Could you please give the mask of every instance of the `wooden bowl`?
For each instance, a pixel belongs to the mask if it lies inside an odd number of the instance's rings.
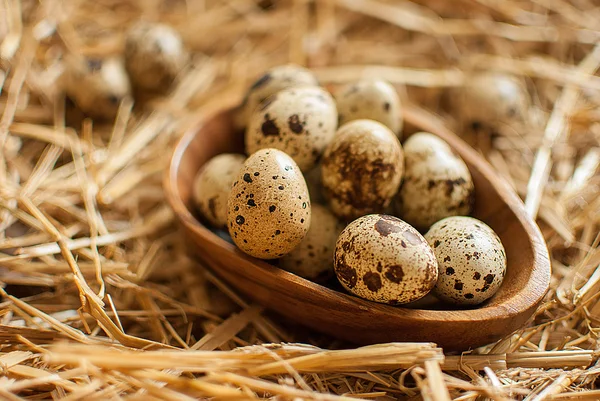
[[[419,130],[431,132],[448,142],[467,164],[474,179],[476,198],[474,216],[484,221],[498,233],[505,247],[508,261],[507,273],[500,289],[491,300],[474,309],[434,310],[389,306],[368,301],[312,282],[245,254],[204,226],[195,216],[191,198],[192,181],[200,167],[212,157],[223,152],[243,152],[243,134],[234,128],[233,106],[210,116],[183,137],[175,150],[165,182],[167,198],[185,230],[191,251],[219,276],[246,296],[271,309],[314,329],[351,342],[363,344],[400,341],[434,342],[448,350],[464,350],[493,342],[521,327],[533,313],[547,291],[550,280],[550,266],[546,246],[536,224],[527,216],[521,201],[513,191],[473,149],[444,127],[437,118],[422,110],[408,107],[404,112],[405,121]]]

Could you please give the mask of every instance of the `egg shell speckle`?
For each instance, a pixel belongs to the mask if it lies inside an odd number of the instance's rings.
[[[263,259],[272,259],[281,257],[295,248],[307,234],[311,221],[311,205],[304,177],[295,162],[286,154],[276,149],[262,149],[248,157],[232,187],[228,201],[228,230],[235,244],[244,252],[252,256]]]
[[[401,105],[399,97],[394,87],[385,81],[371,79],[360,81],[343,86],[336,92],[335,96],[339,117],[339,124],[342,125],[350,121],[361,119],[369,119],[377,121],[385,125],[400,138],[402,137],[402,128]]]
[[[246,150],[249,155],[262,148],[275,148],[283,151],[292,157],[303,171],[309,171],[316,163],[324,149],[334,136],[337,125],[337,113],[335,104],[330,94],[321,88],[311,87],[285,89],[270,97],[255,110],[250,119],[245,138]]]
[[[245,160],[245,156],[240,154],[220,154],[209,160],[201,169],[198,173],[194,181],[192,195],[197,208],[203,217],[214,227],[226,227],[227,223],[227,204],[230,191],[233,183],[237,178]]]
[[[434,253],[421,234],[405,222],[393,216],[373,214],[361,217],[348,225],[337,240],[334,259],[335,272],[341,284],[350,292],[360,297],[373,301],[394,305],[412,302],[425,296],[435,285],[438,275],[437,262]]]
[[[493,296],[500,287],[506,272],[506,256],[504,248],[499,238],[493,230],[484,223],[474,218],[465,216],[454,216],[442,220],[433,225],[425,235],[437,258],[439,269],[439,278],[433,292],[439,299],[450,303],[462,305],[474,305],[479,304]]]
[[[474,186],[472,178],[467,166],[459,156],[455,154],[447,143],[433,134],[423,132],[414,134],[404,143],[405,169],[403,183],[396,197],[396,211],[397,215],[419,230],[426,230],[434,223],[443,218],[456,215],[467,215],[471,212],[474,201]]]
[[[398,139],[389,129],[380,123],[370,120],[357,120],[346,124],[338,130],[333,140],[326,149],[322,161],[322,182],[324,195],[328,199],[331,210],[341,219],[350,220],[369,213],[383,212],[399,188],[404,168],[404,160],[402,148]]]
[[[120,58],[86,58],[74,56],[67,58],[66,69],[64,79],[65,90],[67,94],[85,114],[98,119],[111,119],[116,116],[120,102],[127,96],[131,96],[131,85],[123,63]]]
[[[323,281],[333,275],[333,254],[336,242],[339,235],[343,228],[343,226],[331,212],[325,207],[321,205],[312,203],[311,217],[312,223],[306,236],[296,248],[286,255],[281,258],[279,266],[286,270],[308,279],[315,281]]]
[[[132,82],[138,87],[146,90],[163,92],[168,89],[179,72],[183,69],[189,58],[180,36],[176,30],[167,25],[161,24],[152,24],[145,22],[137,22],[127,33],[125,44],[125,65]]]
[[[243,104],[243,113],[245,121],[247,122],[260,103],[272,95],[282,90],[294,87],[311,86],[318,86],[318,81],[311,71],[305,68],[295,64],[289,64],[278,66],[271,69],[266,72],[253,83],[246,94]]]

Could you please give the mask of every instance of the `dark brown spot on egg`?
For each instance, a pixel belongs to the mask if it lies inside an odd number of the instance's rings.
[[[249,173],[245,173],[243,177],[243,180],[248,183],[252,183],[253,181]]]
[[[249,199],[247,202],[247,205],[251,207],[255,207],[256,205],[255,201],[253,199]]]
[[[350,288],[355,288],[357,281],[357,274],[355,269],[351,267],[346,265],[345,258],[337,259],[336,268],[336,273],[340,280]]]
[[[475,280],[479,280],[481,278],[481,274],[479,272],[475,272],[473,276],[474,281]]]
[[[451,267],[447,267],[446,270],[446,275],[451,275],[455,274],[455,270]]]
[[[87,60],[88,68],[89,68],[91,72],[99,71],[102,67],[102,60],[94,58],[91,58]]]
[[[389,280],[395,283],[400,283],[402,280],[404,276],[404,272],[401,266],[399,265],[392,265],[394,266],[389,266],[384,275]]]
[[[208,203],[208,207],[210,212],[212,216],[216,217],[216,197],[213,197],[209,199]]]
[[[465,237],[468,239],[473,239],[474,237],[472,233],[468,235]]]
[[[265,85],[270,81],[271,81],[272,77],[270,73],[266,73],[254,82],[251,87],[250,90],[254,90],[261,87]]]
[[[434,186],[435,188],[436,182],[433,180],[429,180],[428,183],[428,190],[431,190]]]
[[[275,233],[275,235],[280,235],[281,233],[281,231],[280,230],[276,230]]]
[[[463,283],[461,281],[457,280],[455,280],[454,289],[455,289],[459,291],[461,291],[463,288]]]
[[[363,281],[366,286],[369,290],[373,292],[377,292],[382,286],[381,278],[379,274],[375,272],[367,272],[363,277]]]
[[[403,248],[407,248],[407,247],[406,243],[402,240],[401,241],[401,245]]]
[[[435,249],[436,248],[441,244],[441,241],[439,240],[435,240],[433,245]]]
[[[467,182],[466,181],[463,177],[453,180],[447,180],[445,181],[446,187],[446,196],[450,197],[453,191],[454,191],[454,187],[458,185],[458,186],[463,185]]]
[[[275,120],[269,118],[269,114],[265,114],[265,121],[262,123],[261,128],[261,132],[266,136],[276,136],[280,135],[280,131],[279,127],[275,124]]]
[[[283,190],[285,188],[283,187],[285,186],[282,185],[278,186],[279,191],[280,190]]]
[[[387,236],[393,233],[401,232],[402,228],[396,223],[392,220],[383,218],[380,218],[374,225],[375,230],[382,236]]]
[[[253,176],[254,175],[255,176],[259,176],[260,173],[258,172],[254,172]]]
[[[303,124],[300,120],[298,114],[294,114],[288,118],[288,124],[289,128],[293,133],[298,134],[302,133],[302,132],[304,128]]]
[[[383,268],[381,262],[378,262],[377,269],[377,271],[381,273]]]
[[[488,274],[484,277],[484,281],[488,284],[492,284],[493,280],[494,280],[495,276],[494,274]]]
[[[276,210],[276,206],[272,205],[269,207],[269,212],[272,213]]]
[[[241,225],[245,223],[245,218],[243,216],[239,215],[236,218],[236,223],[239,225]]]
[[[474,295],[470,293],[468,293],[464,295],[465,298],[470,299],[474,298]]]
[[[385,102],[384,105],[384,110],[387,112],[389,112],[390,108],[390,104],[389,102]]]
[[[451,257],[450,256],[446,256],[443,261],[446,262],[447,262],[451,261]]]

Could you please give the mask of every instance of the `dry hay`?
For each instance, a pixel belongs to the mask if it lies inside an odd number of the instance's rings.
[[[592,0],[502,1],[487,0],[425,1],[328,0],[324,1],[181,0],[5,1],[0,2],[0,232],[2,299],[0,314],[0,399],[95,399],[294,398],[330,400],[355,398],[449,400],[569,399],[600,400],[600,390],[596,390],[598,335],[600,328],[599,176],[600,154],[600,77],[594,74],[599,64],[600,10]],[[433,344],[385,344],[354,349],[270,315],[242,299],[218,279],[185,257],[181,238],[162,194],[161,181],[173,143],[187,128],[238,93],[260,70],[289,61],[315,67],[322,82],[341,82],[367,74],[380,75],[396,84],[405,99],[439,112],[450,127],[467,132],[455,110],[456,92],[474,71],[505,71],[521,78],[535,99],[530,122],[509,126],[497,136],[475,135],[468,137],[526,201],[527,210],[537,218],[549,245],[554,266],[551,291],[527,327],[500,342],[460,355],[446,355]],[[197,55],[168,96],[133,102],[125,98],[114,123],[71,118],[72,109],[58,85],[65,53],[107,56],[122,53],[124,30],[139,18],[172,24]]]

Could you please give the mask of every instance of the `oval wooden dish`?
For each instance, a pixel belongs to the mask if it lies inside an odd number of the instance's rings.
[[[165,181],[167,198],[184,228],[192,251],[219,276],[246,296],[260,304],[314,329],[351,342],[363,344],[400,341],[434,342],[448,350],[464,350],[493,342],[521,327],[532,314],[548,289],[550,278],[550,267],[547,250],[540,232],[534,222],[526,215],[522,202],[512,190],[473,149],[448,130],[432,115],[422,110],[408,107],[404,112],[405,121],[411,126],[434,133],[449,143],[468,165],[474,180],[476,191],[474,216],[489,224],[500,236],[506,250],[508,261],[508,270],[502,287],[492,299],[477,308],[448,310],[393,307],[364,300],[309,281],[245,254],[204,226],[195,216],[191,199],[191,186],[196,173],[204,163],[217,154],[242,150],[243,135],[234,129],[233,116],[235,109],[231,107],[206,118],[198,127],[185,135],[176,148]]]

